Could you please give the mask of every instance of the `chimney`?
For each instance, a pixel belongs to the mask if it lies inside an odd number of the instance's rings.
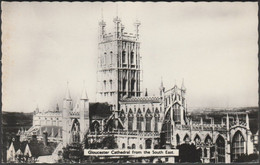
[[[43,134],[43,142],[46,147],[48,144],[48,134],[49,133],[45,132]]]

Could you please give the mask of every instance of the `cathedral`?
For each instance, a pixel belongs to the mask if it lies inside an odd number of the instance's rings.
[[[37,108],[33,117],[33,127],[26,131],[20,132],[21,139],[25,140],[36,134],[40,141],[43,137],[43,133],[47,132],[49,140],[60,143],[64,146],[73,143],[92,143],[96,141],[100,141],[104,138],[111,135],[115,138],[118,149],[172,149],[183,143],[194,144],[200,151],[200,158],[203,163],[216,162],[214,163],[223,162],[227,163],[234,162],[242,154],[249,154],[254,153],[254,144],[252,137],[258,136],[250,131],[249,124],[249,117],[247,112],[224,112],[220,114],[217,119],[213,116],[208,116],[204,118],[195,119],[187,114],[186,89],[183,81],[180,87],[175,84],[171,89],[165,89],[162,81],[157,96],[150,96],[142,91],[142,72],[139,35],[139,28],[141,24],[139,21],[134,22],[135,33],[127,33],[123,24],[118,16],[113,19],[114,27],[114,31],[111,33],[106,32],[106,24],[103,19],[99,23],[99,36],[98,51],[97,74],[97,84],[96,103],[90,103],[85,89],[82,94],[79,100],[73,101],[70,95],[69,89],[67,89],[67,93],[63,100],[63,106],[61,110],[58,106],[54,111],[42,112]],[[175,157],[165,157],[160,159],[164,162],[175,162]]]

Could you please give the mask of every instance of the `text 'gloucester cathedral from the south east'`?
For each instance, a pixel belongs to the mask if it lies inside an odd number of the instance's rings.
[[[120,19],[117,17],[113,19],[114,25],[114,33],[107,33],[105,29],[106,24],[103,20],[99,22],[98,64],[97,67],[97,103],[90,103],[85,90],[83,90],[81,98],[74,103],[67,88],[67,94],[63,101],[63,108],[45,112],[37,109],[34,115],[32,128],[23,133],[23,138],[27,139],[34,135],[40,140],[47,134],[49,140],[58,142],[65,146],[72,143],[79,142],[91,144],[95,141],[101,141],[105,137],[112,135],[115,137],[118,149],[145,149],[174,148],[183,143],[194,143],[200,150],[200,155],[202,162],[224,162],[228,163],[237,159],[239,155],[253,153],[253,143],[250,139],[252,135],[249,128],[249,119],[247,113],[223,113],[218,121],[213,117],[197,121],[193,121],[191,117],[187,115],[186,90],[184,83],[179,88],[176,84],[170,89],[166,90],[162,82],[160,86],[160,96],[150,96],[142,93],[142,65],[140,52],[139,31],[140,22],[134,22],[135,33],[126,33],[123,25]],[[173,162],[172,158],[164,158],[164,161]]]

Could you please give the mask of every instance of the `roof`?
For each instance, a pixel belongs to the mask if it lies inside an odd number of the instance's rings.
[[[45,156],[46,155],[51,155],[55,149],[57,147],[58,143],[52,142],[48,142],[48,144],[46,147],[43,143],[43,142],[35,140],[31,140],[33,141],[24,141],[22,142],[18,141],[14,141],[13,140],[13,145],[16,153],[19,150],[21,150],[22,153],[24,153],[27,143],[28,145],[30,150],[33,157]],[[11,146],[12,144],[12,143],[10,144]]]
[[[120,100],[120,102],[125,103],[148,103],[152,102],[153,103],[160,103],[161,99],[160,97],[152,96],[146,96],[144,97],[136,97],[124,98]]]

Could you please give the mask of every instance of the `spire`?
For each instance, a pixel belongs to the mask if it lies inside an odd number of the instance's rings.
[[[101,8],[101,19],[103,22],[103,8]]]
[[[165,87],[163,85],[163,77],[161,77],[161,88]]]
[[[116,16],[118,19],[118,4],[116,2]]]
[[[236,124],[239,125],[239,118],[237,113],[236,116]]]
[[[249,112],[247,110],[246,115],[246,126],[248,130],[250,129],[249,124],[249,118],[248,114]]]
[[[69,88],[68,86],[69,82],[67,82],[67,88],[66,95],[65,99],[67,100],[71,100],[71,98]]]
[[[83,87],[83,91],[81,96],[81,100],[88,100],[88,98],[85,86],[85,80],[84,82],[83,85],[84,83]]]
[[[186,90],[186,89],[184,85],[184,79],[183,77],[182,84],[181,90],[182,88],[182,90]]]
[[[146,87],[145,96],[148,96],[147,88]]]

